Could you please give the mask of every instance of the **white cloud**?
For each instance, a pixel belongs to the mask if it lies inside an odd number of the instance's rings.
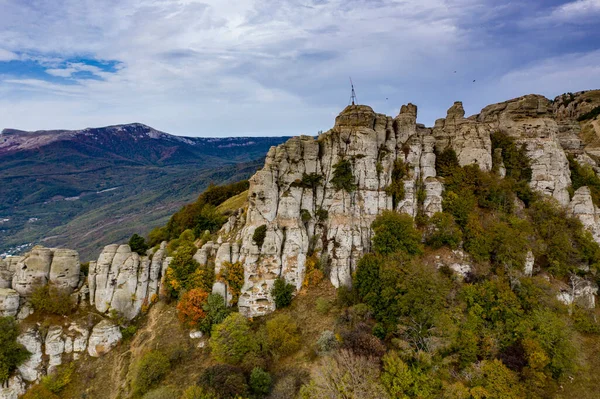
[[[5,50],[1,48],[0,49],[0,62],[4,62],[9,61],[16,60],[19,58],[18,55],[10,51]]]
[[[395,113],[403,102],[418,102],[426,123],[432,123],[456,99],[474,98],[483,83],[476,87],[470,82],[489,80],[488,88],[497,87],[497,80],[526,58],[518,48],[509,48],[486,31],[498,17],[515,11],[514,5],[482,0],[98,0],[58,0],[51,2],[33,2],[29,0],[4,0],[0,17],[0,42],[7,52],[42,65],[49,77],[70,78],[70,84],[46,83],[40,75],[33,78],[0,76],[0,121],[6,126],[25,129],[68,128],[139,121],[173,133],[214,135],[312,133],[332,126],[333,116],[342,109],[349,96],[346,79],[351,75],[357,83],[359,98],[382,111]],[[120,66],[114,73],[95,66],[72,59],[118,60]],[[82,79],[79,72],[88,72],[102,79]]]
[[[108,76],[101,68],[83,63],[67,63],[66,67],[56,68],[52,68],[46,69],[46,73],[47,73],[53,76],[68,78],[75,74],[79,72],[88,72],[94,75],[99,77],[104,76]]]
[[[597,18],[600,14],[600,0],[577,0],[558,7],[551,13],[550,18],[561,21],[569,21],[578,20],[580,23],[582,18],[586,19],[589,18]]]
[[[514,93],[514,87],[525,93],[533,93],[542,94],[551,97],[564,93],[567,86],[571,92],[593,89],[600,89],[600,50],[589,53],[580,53],[568,54],[544,60],[538,63],[510,72],[500,79],[500,86],[511,88]]]

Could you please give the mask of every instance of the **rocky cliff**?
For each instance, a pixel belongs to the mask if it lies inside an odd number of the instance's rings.
[[[456,102],[448,111],[446,118],[439,119],[431,129],[417,123],[417,107],[412,104],[403,106],[395,118],[376,113],[366,105],[349,106],[338,116],[332,129],[316,138],[305,136],[293,138],[269,151],[264,167],[251,178],[247,209],[241,210],[224,226],[216,243],[210,242],[200,249],[199,261],[204,264],[213,256],[217,270],[226,262],[242,262],[245,270],[245,282],[238,304],[241,312],[249,316],[266,314],[275,308],[270,292],[276,278],[281,277],[299,289],[303,281],[307,257],[315,254],[328,265],[331,282],[336,286],[349,285],[358,260],[370,248],[371,224],[376,216],[384,210],[395,210],[415,217],[420,214],[430,216],[442,209],[443,179],[436,177],[435,156],[450,147],[454,150],[461,165],[478,164],[482,170],[491,170],[493,156],[491,138],[492,133],[501,132],[513,137],[517,144],[524,146],[532,168],[531,188],[552,197],[581,219],[587,228],[599,239],[598,209],[594,207],[589,191],[579,190],[571,201],[569,194],[571,183],[568,155],[573,155],[579,162],[597,166],[593,153],[587,153],[578,118],[580,114],[572,111],[558,98],[553,101],[538,95],[529,95],[486,107],[479,114],[466,118],[462,103]],[[258,246],[253,234],[259,227],[267,230],[264,241]],[[213,290],[227,295],[227,288],[219,281]],[[347,186],[340,185],[340,169],[346,170]],[[402,199],[396,200],[394,191],[399,183],[403,189]],[[574,95],[575,101],[590,97],[590,91]],[[584,101],[588,109],[597,104]]]

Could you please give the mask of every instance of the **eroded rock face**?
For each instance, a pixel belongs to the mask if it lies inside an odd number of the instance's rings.
[[[358,260],[371,246],[371,223],[381,211],[394,209],[415,216],[419,209],[430,215],[441,210],[442,185],[435,177],[435,140],[431,130],[416,124],[417,109],[413,104],[402,107],[400,114],[395,119],[376,113],[368,106],[348,106],[338,117],[334,128],[317,139],[305,136],[297,137],[269,151],[264,168],[252,176],[249,194],[249,206],[245,216],[245,222],[235,233],[241,214],[228,222],[222,231],[221,243],[208,243],[197,252],[196,259],[204,265],[213,255],[218,272],[224,262],[242,262],[245,269],[245,282],[238,305],[241,311],[248,316],[264,314],[275,309],[270,292],[276,278],[280,276],[299,289],[303,281],[307,256],[315,251],[323,255],[331,270],[330,279],[335,286],[349,285]],[[398,158],[407,165],[408,172],[403,181],[406,191],[405,199],[395,201],[385,190],[391,184],[394,164]],[[332,181],[337,163],[344,160],[351,164],[355,190],[336,189]],[[266,237],[259,248],[253,240],[255,229],[266,225]],[[213,291],[228,297],[228,290],[223,283],[216,283]],[[424,202],[419,204],[418,193],[421,189],[425,193]]]
[[[573,216],[579,219],[587,230],[591,232],[596,242],[600,242],[600,209],[594,205],[589,188],[584,186],[575,191],[574,195],[568,207],[568,212]]]
[[[595,298],[598,293],[598,286],[592,282],[576,276],[571,276],[569,283],[563,287],[557,297],[558,300],[569,306],[576,304],[584,308],[591,309],[595,309]]]
[[[565,150],[598,168],[594,160],[581,151],[576,124],[571,120],[557,118],[551,102],[542,96],[529,95],[483,108],[480,114],[466,118],[462,103],[457,102],[449,109],[445,118],[437,121],[434,128],[430,129],[416,123],[417,107],[411,104],[402,107],[399,115],[394,119],[375,112],[368,106],[349,106],[337,117],[334,128],[315,139],[307,136],[296,137],[268,152],[264,167],[251,178],[247,211],[238,213],[225,224],[216,243],[206,243],[195,256],[200,264],[214,260],[217,272],[227,262],[241,262],[245,270],[245,282],[238,305],[241,312],[249,316],[262,315],[275,309],[269,293],[276,278],[280,277],[299,288],[304,278],[306,258],[314,253],[329,265],[331,282],[336,286],[349,285],[358,260],[371,246],[371,222],[384,210],[394,210],[416,217],[419,213],[430,217],[442,210],[443,179],[437,178],[435,166],[436,154],[448,148],[455,150],[460,165],[476,164],[484,171],[496,170],[502,178],[506,173],[501,150],[492,151],[491,135],[496,131],[514,137],[518,145],[523,145],[531,161],[532,173],[531,188],[553,197],[565,207],[569,204],[570,172]],[[353,190],[337,189],[333,183],[336,166],[341,160],[351,164]],[[402,179],[404,197],[397,199],[385,190],[391,185],[396,160],[407,166],[407,172]],[[585,226],[591,230],[597,224],[595,210],[582,210],[581,195],[575,196],[573,211],[594,220]],[[266,227],[266,236],[260,248],[253,240],[253,234],[261,225]],[[217,282],[212,291],[229,298],[229,290],[223,282]],[[529,256],[524,274],[532,274],[533,256]]]
[[[15,273],[16,266],[22,259],[22,257],[16,256],[12,256],[5,259],[0,259],[0,288],[12,288],[12,283],[13,277]]]
[[[0,317],[12,316],[16,316],[18,312],[19,308],[20,298],[18,293],[14,290],[7,288],[0,288]]]
[[[571,183],[568,161],[559,139],[559,127],[557,123],[549,100],[542,96],[536,95],[529,95],[486,107],[481,112],[476,118],[478,122],[488,126],[491,132],[498,131],[505,133],[515,138],[518,144],[524,144],[527,150],[527,154],[531,161],[532,173],[531,187],[536,191],[552,196],[564,206],[569,204],[568,188]]]
[[[22,334],[16,340],[25,347],[31,354],[31,355],[27,361],[18,366],[18,370],[24,381],[32,382],[36,381],[42,376],[42,338],[36,329],[31,328]]]
[[[29,296],[35,289],[48,283],[51,262],[52,262],[53,253],[51,249],[42,247],[36,246],[27,254],[23,258],[16,266],[11,287],[18,292],[22,296]]]
[[[143,304],[149,304],[158,291],[161,278],[161,272],[164,268],[165,242],[153,256],[151,260],[146,256],[141,256],[131,250],[128,245],[119,245],[115,244],[106,246],[100,255],[97,262],[90,262],[90,268],[88,278],[88,282],[90,293],[90,304],[94,305],[98,311],[103,313],[114,310],[128,319],[132,319],[140,313]]]
[[[93,357],[98,357],[108,352],[118,344],[122,340],[122,335],[119,326],[108,320],[103,320],[94,327],[89,338],[88,347],[88,354]]]
[[[473,164],[478,164],[481,169],[487,171],[492,170],[492,146],[490,136],[490,128],[486,124],[482,124],[473,119],[467,119],[464,117],[465,113],[462,102],[457,102],[448,110],[446,118],[437,121],[433,130],[434,135],[436,138],[438,149],[441,151],[448,147],[452,148],[456,153],[460,165],[463,166]]]
[[[10,378],[6,383],[0,386],[0,399],[18,399],[21,395],[25,394],[26,387],[20,375],[15,375]]]
[[[79,255],[76,251],[65,249],[55,249],[36,246],[28,253],[23,256],[16,259],[7,258],[4,262],[9,262],[9,267],[14,269],[12,272],[12,280],[11,287],[24,297],[28,297],[38,287],[50,284],[70,292],[77,288],[79,283],[80,265]]]
[[[77,251],[66,249],[55,249],[53,252],[53,257],[49,272],[49,283],[58,287],[72,292],[79,286],[80,271],[80,259]]]

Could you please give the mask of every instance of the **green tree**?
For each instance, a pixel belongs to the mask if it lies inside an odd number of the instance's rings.
[[[35,289],[31,295],[30,299],[31,303],[35,310],[46,314],[67,315],[73,311],[73,302],[70,295],[70,292],[65,289],[49,285],[45,285]]]
[[[392,351],[383,357],[383,372],[381,376],[382,383],[392,399],[417,398],[427,399],[428,398],[435,398],[439,397],[438,392],[440,388],[440,382],[425,371],[415,366],[409,366],[399,357],[397,353]]]
[[[17,342],[18,333],[18,327],[14,317],[0,317],[0,384],[3,384],[10,376],[16,367],[28,359],[30,354],[22,345]]]
[[[527,397],[523,388],[519,381],[518,375],[506,367],[501,361],[496,359],[489,361],[483,361],[479,366],[473,366],[471,371],[472,381],[471,395],[476,398],[503,399],[519,399]]]
[[[246,381],[243,371],[238,367],[233,366],[226,364],[220,364],[211,366],[204,370],[199,380],[199,384],[210,392],[215,394],[220,399],[235,399],[247,397],[249,388]],[[210,396],[206,399],[212,399]]]
[[[200,267],[197,261],[193,259],[197,249],[193,243],[185,241],[182,245],[180,245],[171,262],[167,271],[166,281],[167,283],[167,290],[171,297],[177,297],[181,291],[193,288],[194,278],[194,273]]]
[[[375,234],[373,238],[373,247],[376,253],[383,254],[388,254],[401,251],[411,255],[422,254],[421,237],[419,231],[415,229],[412,218],[408,215],[399,213],[392,211],[385,211],[375,219],[371,226]]]
[[[266,237],[267,227],[266,225],[262,225],[258,227],[257,227],[254,232],[252,238],[255,244],[260,248],[262,248],[262,246]]]
[[[426,243],[434,248],[440,248],[443,246],[447,246],[453,249],[457,249],[462,240],[462,233],[459,227],[456,223],[453,216],[447,213],[435,213],[429,222],[428,231]]]
[[[203,308],[206,314],[206,316],[200,324],[200,330],[206,333],[210,333],[214,325],[222,323],[227,317],[230,313],[230,310],[228,309],[224,299],[220,294],[210,294],[207,299],[206,303],[204,304]]]
[[[293,294],[295,290],[295,286],[286,282],[287,281],[283,278],[280,277],[275,280],[273,287],[271,291],[271,296],[272,296],[276,306],[276,308],[283,308],[289,306],[291,303],[293,298]]]
[[[287,356],[297,351],[300,347],[300,336],[297,325],[290,315],[284,314],[277,315],[266,323],[266,327],[267,345],[269,349],[274,355],[281,356]]]
[[[436,155],[435,166],[437,175],[443,177],[448,176],[454,173],[456,169],[460,167],[456,153],[452,148],[448,147],[440,153]]]
[[[515,141],[515,139],[502,132],[496,132],[491,134],[492,148],[492,152],[498,148],[502,149],[502,158],[506,171],[506,177],[511,178],[517,181],[522,180],[526,182],[530,182],[532,175],[532,171],[529,158],[527,155],[525,144],[518,146]]]
[[[220,228],[226,220],[226,217],[219,213],[214,205],[207,204],[202,207],[199,215],[195,218],[195,225],[193,229],[194,233],[196,237],[201,237],[204,232],[208,230],[212,233],[214,233],[220,229]]]
[[[256,367],[252,371],[250,375],[250,387],[253,393],[259,397],[263,397],[269,393],[271,389],[272,383],[272,379],[271,375],[267,372],[260,368]]]
[[[246,318],[238,313],[232,313],[220,324],[213,326],[210,342],[210,347],[215,358],[219,361],[231,364],[239,364],[247,353],[258,349],[257,343]]]
[[[333,178],[331,179],[331,183],[337,191],[344,190],[349,193],[355,191],[357,187],[354,176],[352,170],[352,163],[346,159],[342,159],[333,166]]]
[[[148,249],[149,248],[144,238],[144,237],[141,236],[137,234],[133,234],[130,238],[128,243],[132,251],[137,253],[142,256],[145,256]]]
[[[144,354],[137,363],[134,364],[134,370],[132,384],[133,391],[139,394],[143,394],[147,392],[158,384],[170,369],[171,365],[168,357],[160,351],[151,351]]]
[[[404,163],[402,159],[399,158],[395,160],[394,165],[392,171],[392,178],[391,183],[386,189],[386,194],[392,196],[393,209],[396,209],[397,205],[405,198],[405,194],[404,179],[408,173],[408,169],[406,164]]]

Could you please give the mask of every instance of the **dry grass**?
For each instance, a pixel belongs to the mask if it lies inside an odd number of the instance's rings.
[[[167,304],[160,302],[151,308],[147,316],[141,321],[139,330],[130,342],[123,342],[115,349],[103,357],[96,359],[85,356],[84,362],[77,362],[77,369],[72,382],[61,395],[66,399],[94,398],[105,399],[129,398],[132,373],[135,364],[145,352],[152,350],[159,350],[170,356],[177,352],[181,355],[172,362],[170,371],[165,377],[163,381],[181,391],[196,381],[204,368],[211,364],[207,349],[197,348],[198,340],[190,340],[189,332],[182,327],[177,318],[177,312],[173,304]]]
[[[235,196],[230,198],[221,204],[217,207],[217,211],[224,214],[235,211],[240,208],[244,207],[245,203],[246,203],[248,194],[248,190],[247,190]]]
[[[84,361],[76,362],[77,368],[73,380],[61,394],[64,399],[96,398],[101,399],[122,399],[130,397],[130,387],[134,366],[143,354],[151,350],[160,350],[169,356],[178,350],[180,356],[172,362],[171,369],[163,380],[163,385],[174,387],[180,392],[197,381],[204,370],[216,362],[210,358],[209,348],[197,348],[199,341],[189,339],[189,331],[183,327],[177,318],[177,311],[174,305],[160,302],[151,308],[148,314],[140,321],[138,331],[130,341],[122,343],[105,356],[96,359],[86,356]],[[294,368],[303,368],[310,369],[313,363],[313,346],[323,330],[333,330],[335,321],[340,311],[334,305],[325,316],[316,311],[316,302],[319,297],[334,303],[336,298],[336,290],[327,279],[317,286],[302,290],[294,300],[291,306],[264,317],[256,318],[252,321],[252,326],[256,331],[268,320],[279,314],[288,314],[297,322],[301,335],[301,349],[289,357],[277,359],[269,367],[269,371],[276,375],[283,370]]]

